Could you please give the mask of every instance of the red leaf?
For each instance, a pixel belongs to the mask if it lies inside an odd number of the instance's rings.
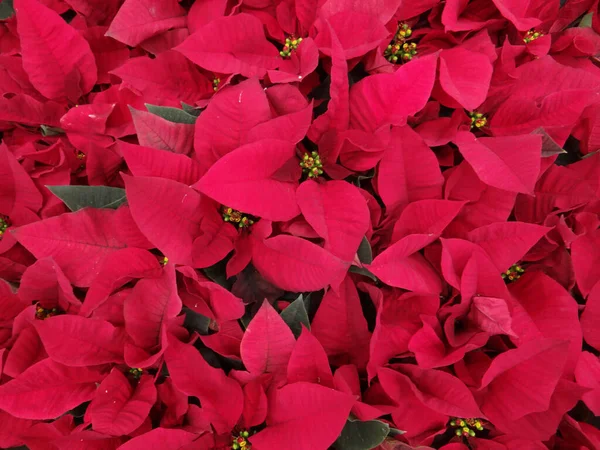
[[[600,330],[597,325],[600,321],[600,282],[598,282],[592,289],[587,299],[586,305],[581,317],[581,327],[583,331],[583,336],[586,342],[597,350],[600,350]]]
[[[0,120],[34,126],[45,125],[58,127],[60,124],[60,119],[65,112],[66,108],[58,103],[50,101],[42,103],[35,99],[25,94],[18,94],[10,98],[0,97]]]
[[[283,448],[291,442],[300,449],[316,448],[321,449],[327,448],[336,440],[345,424],[349,413],[355,401],[354,397],[326,387],[302,382],[286,385],[274,394],[274,398],[268,414],[266,429],[250,437],[251,444],[258,449],[268,449]]]
[[[50,358],[59,363],[74,367],[81,367],[112,363],[123,363],[124,335],[123,330],[115,327],[108,322],[102,320],[88,319],[79,316],[67,315],[62,315],[34,322],[35,327]]]
[[[180,450],[197,438],[197,434],[180,429],[169,429],[160,427],[135,437],[119,447],[118,450],[146,450],[150,448],[159,448],[162,450]]]
[[[268,121],[271,117],[271,111],[265,92],[257,79],[250,79],[233,86],[227,86],[217,92],[208,105],[196,121],[194,148],[204,172],[210,168],[216,161],[245,143],[250,130],[262,122]]]
[[[469,132],[459,131],[454,141],[463,156],[472,167],[482,181],[490,186],[512,192],[532,194],[540,170],[541,136],[535,135],[512,136],[491,138],[477,138]]]
[[[503,16],[513,23],[514,26],[520,31],[526,31],[535,27],[540,24],[540,20],[528,11],[530,4],[528,3],[523,3],[518,0],[492,0],[494,4]]]
[[[178,123],[171,122],[149,112],[141,111],[129,107],[140,145],[168,151],[181,154],[188,154],[192,151],[194,131],[194,125],[190,124]]]
[[[377,189],[385,205],[389,208],[399,204],[404,204],[418,200],[436,198],[442,198],[442,186],[444,181],[440,170],[438,161],[433,152],[424,142],[417,133],[408,126],[393,128],[390,146],[385,152],[378,168],[377,177]]]
[[[140,427],[148,415],[157,398],[157,393],[153,378],[147,375],[143,375],[134,390],[127,378],[117,369],[113,369],[98,387],[96,395],[88,407],[87,413],[90,417],[93,429],[98,432],[117,436],[129,434]]]
[[[111,23],[106,35],[111,37],[130,46],[136,46],[146,39],[172,28],[180,28],[185,26],[186,22],[185,11],[176,0],[126,0]]]
[[[582,332],[578,322],[579,310],[578,304],[568,291],[555,280],[542,272],[525,273],[518,283],[510,284],[510,293],[517,303],[512,305],[513,329],[518,337],[512,339],[519,347],[523,342],[535,341],[542,337],[569,341],[568,357],[565,367],[565,374],[572,374],[582,348]]]
[[[291,330],[271,305],[265,300],[261,307],[248,326],[241,343],[240,350],[242,359],[247,370],[254,375],[259,375],[265,373],[284,374],[293,349],[296,342]]]
[[[135,177],[154,177],[165,178],[179,182],[187,185],[191,185],[198,181],[201,175],[200,167],[198,163],[187,156],[141,146],[126,143],[119,141],[119,149],[125,160],[129,169]]]
[[[252,259],[255,267],[265,279],[282,289],[298,292],[319,290],[330,284],[334,286],[338,285],[345,275],[349,265],[320,247],[304,239],[286,235],[279,235],[254,246]]]
[[[325,249],[345,261],[352,261],[362,239],[369,228],[370,222],[370,214],[365,200],[357,188],[344,181],[331,181],[324,183],[318,183],[308,179],[297,189],[298,204],[306,220],[325,241]]]
[[[600,231],[597,230],[592,233],[580,236],[571,245],[571,252],[574,270],[578,286],[583,296],[587,296],[590,292],[595,284],[600,280]]]
[[[475,243],[484,249],[500,272],[503,272],[519,261],[542,237],[552,229],[538,225],[521,222],[503,222],[492,224],[472,230],[468,236],[469,240]]]
[[[360,370],[365,367],[369,358],[369,342],[371,337],[366,320],[363,314],[359,296],[353,281],[348,275],[341,285],[338,294],[330,289],[323,298],[311,325],[312,334],[317,338],[335,365],[341,365],[350,363],[355,364]]]
[[[435,235],[416,234],[407,236],[386,249],[373,260],[372,264],[367,266],[370,271],[388,285],[418,292],[439,294],[442,289],[440,277],[423,256],[416,252],[436,239]]]
[[[126,63],[111,71],[112,74],[117,76],[123,80],[122,87],[128,87],[141,93],[146,103],[155,104],[180,108],[182,101],[191,105],[203,97],[213,92],[212,85],[206,77],[199,72],[197,68],[182,55],[174,51],[167,51],[158,55],[153,60],[146,56],[129,59]]]
[[[154,277],[159,276],[161,272],[161,268],[157,258],[151,253],[146,250],[134,248],[126,248],[115,252],[110,259],[105,261],[100,270],[97,277],[93,281],[87,293],[83,304],[80,311],[80,315],[87,316],[91,314],[106,301],[111,293],[134,278]]]
[[[232,16],[218,18],[199,29],[175,49],[199,66],[214,73],[239,74],[249,78],[255,76],[263,77],[267,69],[274,69],[278,67],[280,59],[279,54],[275,46],[266,40],[261,22],[252,15],[243,13]]]
[[[600,359],[595,355],[589,352],[582,352],[579,359],[575,372],[575,376],[578,384],[583,387],[589,388],[592,390],[584,394],[582,399],[590,409],[596,416],[600,414]]]
[[[68,99],[74,102],[82,95],[88,93],[96,83],[97,77],[97,69],[94,57],[87,42],[76,29],[67,24],[59,15],[36,0],[15,0],[14,5],[17,18],[17,28],[20,40],[23,60],[23,67],[35,88],[46,97],[52,99]]]
[[[294,144],[286,141],[271,139],[265,139],[241,147],[223,157],[213,165],[194,187],[198,190],[222,204],[244,212],[270,220],[277,221],[289,220],[299,214],[299,210],[296,200],[296,191],[299,166],[295,164],[292,169],[287,169],[296,157]],[[282,171],[288,172],[280,177]]]
[[[474,296],[470,312],[468,317],[482,330],[491,335],[503,334],[512,336],[516,336],[511,327],[512,323],[512,318],[506,300],[499,298],[480,296]]]
[[[440,68],[439,81],[442,89],[462,106],[466,109],[473,111],[483,103],[486,99],[492,76],[493,68],[488,57],[482,53],[476,53],[460,47],[456,47],[452,49],[442,51],[440,55]],[[473,83],[473,74],[477,74],[477,82]]]
[[[350,104],[351,112],[350,121],[353,128],[357,128],[373,132],[385,124],[404,125],[408,116],[413,115],[424,107],[430,97],[436,75],[437,61],[436,54],[416,59],[409,64],[401,66],[394,74],[378,74],[367,77],[352,86],[350,93]]]
[[[0,145],[0,192],[2,192],[0,199],[0,213],[9,217],[16,207],[27,208],[33,211],[37,211],[42,207],[43,198],[30,176],[20,164],[12,153],[8,149],[4,141]]]
[[[493,423],[496,418],[500,421],[515,421],[528,413],[544,411],[548,409],[552,395],[562,374],[567,354],[567,343],[563,341],[538,339],[524,344],[517,349],[509,350],[497,356],[492,362],[483,376],[480,389],[485,389],[481,403],[481,410]]]
[[[162,327],[171,319],[175,318],[181,311],[182,303],[177,293],[174,264],[167,264],[159,277],[142,279],[137,283],[125,301],[124,306],[125,327],[128,335],[132,338],[135,345],[150,350],[159,344],[159,339]]]
[[[20,227],[14,231],[15,238],[38,259],[52,257],[72,283],[77,286],[86,287],[90,286],[103,264],[115,251],[130,246],[145,247],[147,242],[141,235],[130,216],[128,208],[123,207],[117,210],[87,208],[74,213],[65,214]]]
[[[18,418],[38,419],[43,420],[54,419],[93,397],[96,389],[96,382],[100,381],[103,377],[101,373],[84,367],[76,368],[67,367],[48,359],[44,359],[28,369],[16,378],[0,386],[0,408]]]
[[[182,392],[199,398],[203,408],[218,433],[229,433],[241,416],[243,408],[243,391],[237,382],[227,377],[222,370],[211,367],[202,357],[199,351],[191,345],[184,344],[174,339],[170,339],[165,358],[170,375],[176,387]]]
[[[320,384],[329,387],[333,387],[333,377],[327,356],[323,347],[317,339],[302,325],[302,331],[297,341],[291,354],[287,368],[287,383],[293,383],[302,381],[316,384]]]
[[[392,237],[392,241],[395,242],[408,235],[415,234],[430,234],[439,237],[447,226],[449,225],[460,212],[465,203],[446,200],[428,199],[411,202],[403,209],[400,217],[394,225]]]

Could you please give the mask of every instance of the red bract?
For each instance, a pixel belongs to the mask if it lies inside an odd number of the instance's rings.
[[[228,450],[426,450],[596,450],[600,445],[597,416],[600,412],[600,119],[600,16],[596,0],[243,0],[0,0],[0,448],[25,446],[33,450]]]

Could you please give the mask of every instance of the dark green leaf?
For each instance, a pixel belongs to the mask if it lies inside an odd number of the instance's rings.
[[[46,186],[53,194],[62,200],[71,211],[76,211],[85,207],[117,209],[122,204],[126,201],[126,194],[124,189],[104,186],[72,186],[67,185],[63,186]]]
[[[561,147],[556,142],[552,137],[548,135],[542,127],[540,127],[533,131],[532,134],[537,134],[542,136],[542,157],[547,157],[552,156],[563,153],[568,153]]]
[[[227,279],[226,270],[227,258],[211,266],[202,269],[202,271],[209,279],[223,287],[227,289],[227,290],[231,290],[232,283]]]
[[[379,281],[377,277],[367,269],[352,265],[349,269],[350,272],[355,273],[366,276],[376,282]]]
[[[0,4],[0,20],[2,20],[10,18],[14,14],[13,1],[14,0],[3,0]]]
[[[369,450],[374,448],[381,444],[388,435],[390,428],[387,424],[377,420],[365,421],[352,420],[348,419],[343,429],[341,434],[333,445],[337,450]]]
[[[307,311],[302,294],[300,294],[298,298],[291,303],[281,314],[282,319],[287,323],[296,338],[301,335],[302,325],[303,325],[310,330],[310,325]]]
[[[201,109],[195,107],[184,102],[181,102],[182,107],[185,112],[196,117],[200,116],[201,110]]]
[[[58,135],[63,134],[66,132],[62,129],[57,127],[45,126],[47,125],[42,125],[40,126],[43,137],[44,136],[54,136]]]
[[[144,104],[149,112],[158,116],[171,122],[177,123],[188,124],[195,124],[197,117],[194,116],[181,109],[170,107],[157,106],[149,104]]]
[[[372,250],[370,244],[368,240],[365,235],[362,240],[357,251],[358,256],[360,261],[364,264],[371,264],[373,260]]]
[[[193,333],[195,331],[202,335],[207,335],[209,330],[210,319],[209,318],[190,309],[184,306],[182,310],[185,315],[184,323],[184,327],[189,331]]]

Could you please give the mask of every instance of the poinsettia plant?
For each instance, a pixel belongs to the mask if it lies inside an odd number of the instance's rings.
[[[596,0],[1,0],[0,13],[0,448],[43,450],[224,450],[398,450],[421,449],[467,450],[600,449],[600,8]]]

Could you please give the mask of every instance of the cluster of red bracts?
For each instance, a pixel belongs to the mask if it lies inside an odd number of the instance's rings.
[[[4,0],[0,8],[0,448],[25,445],[32,450],[218,450],[346,450],[349,441],[353,449],[534,450],[598,450],[600,444],[600,304],[600,20],[597,0],[378,0],[359,2],[348,0]]]

